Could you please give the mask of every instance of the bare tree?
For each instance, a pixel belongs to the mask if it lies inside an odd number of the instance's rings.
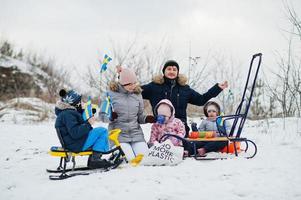
[[[299,18],[292,5],[288,4],[290,3],[286,1],[285,0],[284,5],[287,16],[288,19],[290,23],[294,28],[292,31],[287,31],[290,33],[299,37],[300,41],[301,39],[301,20]]]
[[[259,119],[263,119],[267,117],[268,115],[267,109],[268,109],[265,104],[266,100],[265,99],[265,84],[263,80],[262,79],[258,79],[255,84],[255,86],[252,99],[250,110],[250,114],[249,115],[251,119],[255,119],[255,120]]]
[[[293,70],[293,86],[295,90],[296,101],[294,102],[296,102],[296,106],[298,111],[298,117],[301,117],[301,59],[298,64]]]
[[[0,54],[11,57],[12,56],[14,52],[12,44],[8,41],[6,40],[2,40],[4,41],[0,41]]]
[[[292,36],[290,36],[288,46],[287,57],[286,59],[282,56],[279,53],[277,57],[278,59],[278,67],[277,71],[271,72],[275,75],[274,83],[271,83],[271,82],[267,85],[271,94],[270,93],[270,97],[274,99],[281,107],[281,115],[283,118],[283,128],[285,128],[285,118],[294,116],[296,112],[296,88],[294,88],[293,78],[294,68],[293,59],[292,40]]]
[[[229,89],[226,90],[219,95],[218,98],[221,102],[225,113],[230,114],[234,113],[237,106],[241,99],[241,92],[243,88],[243,83],[244,83],[241,77],[241,64],[235,64],[235,62],[231,59],[227,59],[230,61],[227,61],[226,57],[222,55],[218,54],[217,54],[213,57],[214,61],[213,68],[211,75],[212,76],[214,81],[217,82],[221,81],[228,80],[229,84]]]
[[[41,55],[35,54],[37,53],[28,52],[26,54],[25,52],[26,61],[31,65],[31,69],[30,70],[34,75],[35,76],[37,81],[42,83],[43,85],[42,89],[43,91],[36,96],[38,96],[47,102],[54,103],[56,100],[58,95],[58,91],[62,88],[69,88],[71,87],[70,78],[69,72],[63,67],[58,68],[54,58],[45,58]],[[22,58],[24,57],[22,54]]]
[[[58,91],[62,88],[71,87],[71,83],[69,82],[70,78],[69,73],[67,70],[62,67],[58,70],[56,67],[54,59],[50,59],[46,62],[41,64],[41,69],[48,75],[42,79],[46,88],[46,93],[45,95],[48,100],[48,102],[55,102],[56,99],[58,95]]]
[[[189,74],[188,79],[189,77],[189,84],[191,88],[205,89],[204,88],[204,82],[206,82],[209,75],[209,71],[207,70],[210,66],[209,65],[211,60],[211,56],[209,51],[208,54],[204,58],[200,56],[194,57],[189,57],[190,62],[188,63],[191,63],[191,66],[194,73],[190,74],[190,72],[187,74]]]
[[[297,110],[297,114],[300,118],[301,114],[301,95],[300,91],[301,85],[301,61],[300,57],[293,57],[293,55],[291,59],[292,69],[291,68],[292,72],[293,85],[290,87],[293,89],[291,89],[296,101],[295,102]],[[286,1],[284,4],[288,20],[292,26],[292,31],[287,31],[291,34],[291,38],[294,36],[298,36],[301,41],[301,21],[298,16],[292,5],[291,5]],[[290,39],[290,46],[292,42],[292,39]]]
[[[166,59],[169,49],[165,44],[163,40],[161,44],[158,48],[153,49],[146,45],[139,46],[136,39],[123,47],[121,47],[113,42],[112,41],[113,63],[117,66],[121,66],[128,67],[134,69],[136,73],[141,84],[149,82],[154,75],[159,72],[159,69],[162,65]],[[88,67],[88,71],[85,75],[85,79],[86,83],[90,88],[94,88],[101,97],[107,89],[107,85],[111,80],[115,80],[117,75],[115,67],[110,67],[114,64],[110,63],[108,69],[103,74],[99,74],[99,67],[97,70],[94,65],[94,67]]]

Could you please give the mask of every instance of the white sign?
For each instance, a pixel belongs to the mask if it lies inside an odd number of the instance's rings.
[[[149,154],[145,155],[141,163],[141,165],[158,165],[156,166],[165,165],[175,165],[183,161],[183,147],[174,146],[170,140],[167,140],[161,143],[155,142],[153,146],[149,149]]]

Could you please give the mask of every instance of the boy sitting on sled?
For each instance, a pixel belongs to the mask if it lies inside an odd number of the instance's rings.
[[[95,168],[105,168],[109,167],[113,165],[111,162],[101,158],[102,154],[99,152],[105,152],[109,150],[108,136],[108,132],[106,128],[101,127],[95,128],[92,127],[95,121],[94,117],[89,118],[87,121],[83,121],[82,115],[83,109],[82,111],[81,95],[73,90],[65,91],[63,88],[59,93],[61,99],[57,103],[55,107],[55,113],[57,117],[55,124],[55,128],[60,130],[61,136],[66,148],[71,151],[76,152],[80,152],[92,148],[93,154],[89,156],[88,163],[88,167],[92,169]]]

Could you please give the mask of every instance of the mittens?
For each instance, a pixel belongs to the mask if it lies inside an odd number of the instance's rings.
[[[112,121],[113,121],[118,118],[118,114],[116,112],[112,112]]]
[[[145,122],[148,123],[155,123],[155,119],[154,116],[150,115],[148,115],[147,117],[146,115]]]
[[[192,131],[198,131],[197,124],[198,123],[193,122],[191,125]]]

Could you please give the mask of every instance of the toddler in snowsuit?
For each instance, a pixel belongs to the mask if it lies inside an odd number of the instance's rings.
[[[204,113],[207,118],[202,121],[198,129],[200,131],[215,131],[214,137],[218,137],[216,121],[217,118],[221,113],[219,104],[214,101],[208,101],[204,106]],[[197,143],[197,148],[198,153],[200,156],[204,156],[207,152],[213,152],[217,151],[221,149],[227,145],[227,142],[223,141],[218,141],[214,142],[203,142]],[[227,133],[229,130],[229,128],[227,124],[225,124]]]
[[[184,138],[185,134],[185,127],[183,123],[180,119],[176,118],[175,117],[175,110],[171,102],[167,99],[162,99],[156,106],[154,110],[155,114],[157,118],[157,122],[152,125],[151,130],[151,134],[150,139],[148,143],[149,147],[153,145],[155,141],[159,141],[162,136],[168,133],[171,134],[177,135]],[[174,137],[170,137],[171,142],[176,146],[182,146],[182,142],[177,139]]]
[[[105,159],[101,159],[101,152],[105,152],[109,150],[108,136],[108,132],[106,128],[101,127],[93,128],[92,125],[95,121],[94,117],[92,117],[86,121],[83,120],[82,115],[81,95],[74,90],[66,91],[63,88],[59,93],[61,99],[56,103],[55,110],[56,117],[55,128],[59,130],[66,149],[75,152],[84,151],[92,147],[93,153],[89,158],[88,161],[88,167],[93,168],[109,167],[113,164]]]

